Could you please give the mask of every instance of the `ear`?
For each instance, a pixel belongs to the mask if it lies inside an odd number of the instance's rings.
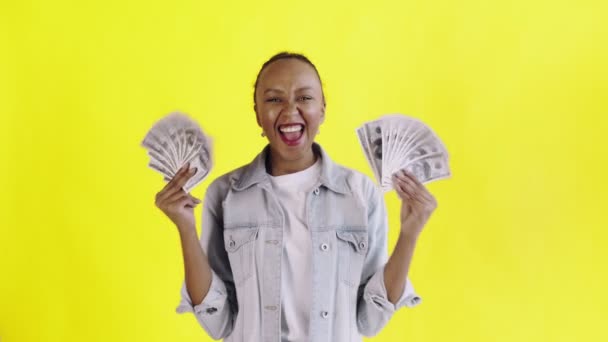
[[[257,103],[256,105],[255,103],[253,108],[256,115],[256,120],[259,127],[262,127],[261,123],[257,110]]]
[[[321,117],[320,124],[322,124],[324,122],[325,118],[325,110],[326,106],[324,101],[323,104],[321,112]]]

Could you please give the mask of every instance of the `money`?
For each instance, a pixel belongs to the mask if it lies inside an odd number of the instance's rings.
[[[405,165],[404,168],[414,174],[414,175],[422,184],[437,180],[451,177],[451,173],[448,167],[447,160],[443,155],[436,155],[434,156],[422,158],[411,162]]]
[[[381,127],[370,125],[361,126],[357,131],[360,142],[369,163],[377,179],[381,179],[382,163],[382,150]]]
[[[401,114],[396,113],[385,115],[376,120],[365,123],[356,130],[358,138],[368,162],[381,189],[385,192],[390,191],[393,187],[391,178],[394,173],[403,169],[412,172],[419,181],[424,184],[433,181],[451,177],[451,172],[449,168],[449,156],[443,143],[430,127],[418,119]]]
[[[212,166],[212,157],[211,153],[212,141],[202,130],[198,124],[186,114],[179,112],[172,112],[155,123],[142,140],[141,144],[147,151],[150,158],[149,167],[162,174],[165,181],[171,180],[182,166],[189,162],[191,168],[196,168],[196,172],[186,183],[182,188],[188,193],[208,175]]]

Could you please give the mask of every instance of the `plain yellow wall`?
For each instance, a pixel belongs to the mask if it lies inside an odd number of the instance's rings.
[[[139,143],[154,122],[174,109],[190,113],[214,139],[215,165],[208,179],[192,193],[200,198],[212,179],[251,160],[264,145],[252,111],[252,86],[259,66],[281,49],[305,53],[317,64],[326,88],[327,118],[318,140],[336,161],[371,175],[354,133],[361,123],[389,112],[401,112],[423,119],[441,136],[450,153],[453,178],[428,185],[439,203],[417,246],[410,275],[424,302],[418,307],[399,311],[374,341],[606,341],[608,316],[606,231],[608,75],[608,10],[605,1],[373,1],[357,2],[305,1],[2,1],[0,8],[0,341],[210,341],[191,315],[175,314],[183,272],[178,232],[154,205],[154,195],[163,185],[162,177],[147,167],[148,157]],[[391,223],[391,251],[398,231],[398,199],[393,192],[386,197]],[[200,224],[200,205],[195,212]]]

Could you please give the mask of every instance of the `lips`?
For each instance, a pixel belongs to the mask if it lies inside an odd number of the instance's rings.
[[[288,124],[282,124],[278,126],[279,134],[284,143],[290,146],[298,145],[300,141],[303,136],[305,125],[298,123],[290,123]]]

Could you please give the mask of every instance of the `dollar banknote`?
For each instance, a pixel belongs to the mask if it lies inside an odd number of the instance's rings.
[[[449,157],[444,144],[430,127],[420,120],[403,114],[396,113],[383,116],[376,120],[365,123],[356,129],[358,139],[368,162],[381,189],[387,191],[393,189],[391,177],[394,173],[404,169],[412,172],[422,184],[437,180],[451,177],[451,172],[449,166]]]

